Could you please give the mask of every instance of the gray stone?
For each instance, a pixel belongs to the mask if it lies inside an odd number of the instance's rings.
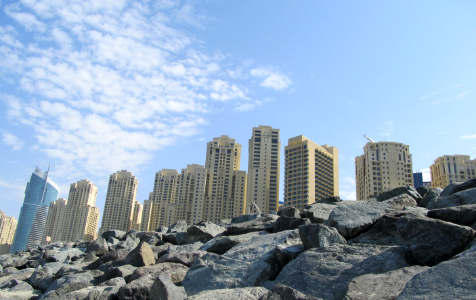
[[[8,275],[19,272],[19,270],[15,268],[11,267],[6,267],[5,270],[4,268],[0,277]]]
[[[131,265],[122,265],[124,266],[110,268],[106,270],[99,280],[99,284],[107,281],[113,278],[115,278],[119,277],[124,278],[128,276],[134,272],[137,268]]]
[[[275,249],[275,253],[280,269],[292,260],[296,258],[299,254],[305,250],[305,248],[301,240],[297,231],[292,231],[284,240],[282,243],[277,245]]]
[[[259,300],[320,300],[320,298],[313,297],[311,296],[307,296],[296,290],[292,288],[285,285],[280,284],[276,284],[278,285],[273,286],[271,290],[267,293],[259,298]]]
[[[126,232],[118,230],[110,230],[105,232],[100,236],[103,238],[106,240],[107,240],[111,237],[116,239],[120,239],[126,235]]]
[[[332,203],[336,204],[342,202],[343,202],[339,196],[330,196],[332,197],[322,198],[321,199],[314,201],[317,203],[323,203],[332,204]]]
[[[298,227],[311,224],[311,222],[309,219],[305,218],[304,219],[299,217],[300,218],[286,217],[279,217],[276,221],[275,225],[273,228],[273,232],[275,233],[287,230],[292,230],[298,228]]]
[[[333,209],[337,207],[335,204],[315,203],[305,207],[303,211],[304,215],[304,217],[310,219],[311,223],[324,223],[328,220],[329,216]]]
[[[36,269],[30,268],[26,268],[28,269],[23,269],[5,276],[0,277],[0,284],[10,281],[14,279],[18,280],[19,281],[27,281],[27,279],[29,279],[35,270]]]
[[[125,249],[120,249],[118,250],[112,251],[107,253],[87,266],[87,269],[91,270],[96,269],[103,264],[108,262],[121,260],[125,259],[129,252]]]
[[[476,188],[476,178],[474,178],[456,186],[450,193],[450,195],[453,194],[469,189],[474,188]]]
[[[415,299],[428,299],[437,300],[460,299],[474,299],[476,292],[476,286],[475,282],[476,274],[476,252],[473,252],[459,258],[443,262],[425,271],[418,274],[411,279],[397,298],[398,300]]]
[[[420,202],[419,206],[424,207],[425,207],[429,204],[428,203],[436,201],[440,196],[443,190],[441,188],[437,187],[436,188],[432,188],[428,191]]]
[[[29,283],[36,289],[40,290],[44,293],[46,291],[53,281],[54,274],[53,273],[51,269],[52,268],[40,266],[35,269],[35,270],[32,274],[29,280]]]
[[[328,221],[324,224],[331,227],[335,227],[344,238],[349,239],[358,235],[364,231],[373,224],[381,217],[385,214],[390,212],[403,210],[402,209],[407,206],[416,206],[416,203],[414,199],[406,194],[404,194],[382,202],[364,201],[351,205],[341,205],[334,209],[330,215]]]
[[[51,262],[66,262],[66,263],[70,262],[73,257],[80,257],[84,256],[84,252],[79,249],[75,248],[70,248],[64,247],[58,250],[47,250],[45,253],[44,258]]]
[[[198,251],[179,253],[173,253],[164,255],[159,259],[157,263],[169,262],[178,263],[182,264],[188,267],[192,265],[195,260],[201,257],[207,253],[206,251],[202,251],[198,250]]]
[[[245,214],[247,215],[243,215],[232,218],[231,222],[229,223],[234,224],[235,224],[247,222],[254,220],[262,216],[261,214]]]
[[[128,283],[138,279],[144,276],[149,276],[149,275],[153,278],[161,274],[168,274],[171,278],[172,281],[176,284],[181,284],[188,270],[188,268],[182,264],[166,262],[166,263],[157,264],[152,266],[142,267],[138,268],[128,277],[127,281]]]
[[[467,205],[445,208],[432,210],[428,212],[428,217],[450,222],[461,225],[471,226],[476,220],[476,204]]]
[[[300,212],[297,208],[293,207],[287,207],[280,211],[280,212],[279,216],[281,217],[296,218],[300,218]]]
[[[469,189],[447,196],[441,196],[435,200],[430,201],[425,207],[431,210],[442,208],[452,207],[464,205],[476,204],[476,188],[471,188],[473,189]]]
[[[196,295],[185,298],[188,300],[216,300],[229,299],[254,300],[261,299],[261,297],[267,294],[268,290],[263,287],[244,287],[246,288],[223,289],[214,290],[210,291],[204,291]]]
[[[177,253],[183,253],[197,251],[203,246],[203,243],[199,242],[195,242],[197,243],[182,245],[170,245],[168,248],[168,254]]]
[[[160,238],[156,236],[152,236],[144,240],[147,243],[151,246],[159,246],[165,244],[165,242]]]
[[[418,193],[419,193],[422,198],[424,198],[427,193],[431,190],[431,187],[427,186],[423,186],[416,188],[416,189]]]
[[[299,229],[299,235],[306,250],[308,249],[322,247],[326,247],[336,243],[341,244],[345,244],[346,242],[345,238],[338,233],[337,229],[321,224],[312,224],[308,225],[302,226]]]
[[[46,292],[45,291],[44,297],[47,298],[61,297],[64,295],[73,291],[82,289],[94,285],[94,279],[92,275],[86,271],[82,273],[78,273],[71,275],[67,275],[60,278],[56,280],[51,284]]]
[[[186,232],[174,232],[172,233],[167,233],[162,236],[163,241],[169,243],[176,245],[178,244],[181,245],[186,243],[185,240],[185,238],[187,234]]]
[[[409,206],[411,207],[404,207],[402,211],[405,212],[409,212],[417,214],[422,214],[420,215],[427,216],[429,211],[429,210],[423,207]]]
[[[470,228],[434,219],[429,218],[419,215],[408,214],[397,219],[396,225],[401,237],[405,242],[407,246],[411,251],[413,256],[423,265],[432,266],[449,259],[463,250],[476,236],[476,232]]]
[[[178,287],[171,281],[170,277],[166,274],[161,274],[156,277],[150,291],[150,295],[149,300],[166,300],[170,299],[177,300],[184,300],[187,296],[183,287]]]
[[[99,257],[105,254],[109,251],[109,247],[105,239],[103,238],[98,238],[89,245],[88,246],[86,249],[86,253],[90,253],[95,255],[95,256]]]
[[[250,221],[239,223],[233,224],[227,229],[226,234],[227,236],[234,235],[239,235],[257,231],[272,231],[276,220],[280,216],[268,214]]]
[[[16,279],[13,279],[9,281],[1,284],[0,285],[0,289],[1,289],[7,292],[15,292],[28,291],[32,291],[34,290],[32,286],[24,281],[20,281]]]
[[[343,299],[347,292],[348,286],[351,280],[359,276],[367,274],[380,274],[410,266],[414,261],[408,261],[411,256],[408,250],[402,247],[347,245],[335,244],[328,247],[323,247],[310,249],[302,253],[295,259],[286,265],[276,278],[273,284],[282,284],[297,290],[306,295],[326,299]]]
[[[412,212],[399,211],[387,214],[378,219],[376,223],[367,231],[354,238],[349,240],[348,244],[358,243],[362,244],[381,245],[396,245],[406,247],[406,243],[401,237],[396,225],[397,220],[401,217]]]
[[[154,258],[156,261],[157,262],[160,257],[168,253],[169,247],[173,244],[167,243],[166,244],[158,246],[150,246],[154,254]]]
[[[121,300],[141,300],[149,298],[150,291],[152,286],[154,282],[153,278],[147,275],[135,280],[121,287],[120,288],[116,295],[117,298]]]
[[[117,286],[119,287],[125,285],[126,283],[125,279],[121,277],[116,277],[105,281],[97,285],[100,286]]]
[[[232,236],[219,236],[209,241],[200,247],[199,250],[203,250],[209,252],[217,254],[223,254],[236,245],[240,243],[248,240],[259,235],[270,234],[266,231],[262,231],[260,232],[252,232],[247,234]]]
[[[185,232],[187,232],[187,231],[190,226],[185,222],[187,221],[179,221],[175,223],[168,228],[167,233]]]
[[[133,238],[129,236],[125,236],[127,237],[122,241],[121,241],[117,244],[113,246],[111,246],[111,249],[117,250],[121,249],[125,249],[129,251],[137,247],[140,242],[141,241],[137,238]]]
[[[229,250],[222,256],[211,253],[209,253],[196,260],[192,265],[183,281],[183,285],[188,295],[194,295],[206,290],[243,287],[260,285],[267,280],[273,279],[278,273],[280,269],[279,263],[276,256],[276,246],[284,243],[289,235],[294,234],[297,238],[297,230],[258,236],[237,245]]]
[[[33,290],[35,291],[28,291],[12,292],[0,291],[0,299],[5,300],[32,300],[39,299],[37,298],[41,295],[40,291]]]
[[[422,199],[422,197],[418,192],[413,186],[408,185],[408,186],[394,188],[394,189],[384,192],[377,196],[377,201],[380,202],[385,201],[390,199],[401,195],[406,194],[413,198],[415,200],[418,205]]]
[[[117,292],[119,291],[119,287],[115,286],[93,286],[87,287],[82,289],[73,291],[60,297],[60,299],[65,299],[86,300],[103,300],[112,299]],[[57,299],[59,298],[49,297],[47,299]]]
[[[141,242],[137,247],[128,254],[124,260],[124,262],[133,266],[138,267],[146,266],[155,264],[155,261],[154,254],[151,248],[147,243],[143,242]]]
[[[462,184],[462,182],[455,182],[450,184],[443,189],[440,195],[441,196],[448,196],[452,194],[453,190],[458,187],[458,186]]]
[[[1,255],[0,258],[0,266],[3,268],[13,267],[14,268],[20,268],[25,266],[30,258],[31,257],[29,253],[23,253],[16,255],[17,254],[9,255],[11,254]]]
[[[160,234],[159,235],[165,234],[168,230],[168,227],[162,226],[158,226],[160,227],[156,229],[156,232]]]
[[[107,239],[107,243],[111,245],[112,246],[114,246],[120,243],[121,242],[117,239],[112,237],[110,237]]]
[[[356,277],[350,281],[346,295],[343,299],[347,300],[394,300],[401,292],[408,281],[418,274],[429,269],[429,267],[417,266],[403,268],[381,274],[368,274]]]
[[[159,239],[161,239],[161,235],[159,232],[153,231],[131,231],[129,234],[129,236],[133,239],[138,239],[141,241],[145,241],[151,238],[151,237],[155,237]]]
[[[202,221],[197,224],[192,226],[187,230],[187,234],[185,238],[185,243],[191,243],[200,242],[205,243],[217,236],[225,232],[227,230],[223,227],[221,227],[207,221]]]

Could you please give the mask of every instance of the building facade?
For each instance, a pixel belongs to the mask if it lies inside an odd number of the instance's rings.
[[[98,188],[90,181],[84,179],[75,183],[71,184],[68,197],[68,200],[61,198],[55,202],[50,204],[48,216],[45,231],[43,235],[43,243],[59,241],[70,241],[83,240],[87,241],[96,239],[99,219],[99,209],[95,206],[98,190]]]
[[[301,135],[288,140],[288,144],[285,148],[285,167],[284,190],[284,207],[288,207],[293,206],[300,209],[323,198],[339,195],[338,149],[332,146],[325,145],[321,146],[315,143],[304,136]]]
[[[13,253],[19,250],[24,250],[31,246],[41,244],[42,237],[45,227],[48,211],[49,204],[57,200],[59,189],[55,183],[51,179],[48,174],[50,172],[44,172],[36,166],[34,173],[31,176],[30,181],[27,183],[23,205],[20,211],[16,232],[10,253]]]
[[[134,212],[138,183],[138,181],[132,173],[124,170],[111,174],[109,181],[101,227],[99,231],[99,235],[109,230],[119,230],[129,232],[133,226]]]
[[[413,184],[415,188],[419,188],[419,187],[423,186],[423,174],[420,172],[416,172],[414,173],[413,174]]]
[[[280,171],[280,153],[281,148],[280,135],[280,130],[267,126],[260,125],[259,127],[253,127],[251,139],[249,141],[249,152],[247,186],[247,213],[251,210],[249,204],[252,202],[256,203],[261,212],[267,214],[271,212],[277,212],[279,207],[279,193]]]
[[[413,187],[413,177],[412,156],[409,150],[409,145],[393,142],[368,142],[364,147],[364,154],[355,158],[355,168],[357,200],[367,200],[375,197],[381,193],[398,187],[411,185]]]
[[[0,255],[6,254],[10,251],[13,241],[15,234],[16,227],[18,222],[14,217],[8,216],[1,210],[0,211]]]
[[[431,179],[431,187],[437,187],[444,188],[450,184],[456,182],[463,182],[471,179],[476,178],[475,171],[476,173],[476,159],[471,160],[469,155],[443,155],[445,156],[438,157],[430,167]]]

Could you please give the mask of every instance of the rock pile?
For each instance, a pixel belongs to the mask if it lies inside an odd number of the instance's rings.
[[[303,212],[291,207],[286,208],[277,215],[246,215],[218,223],[202,222],[191,227],[181,221],[168,228],[162,227],[153,232],[132,231],[128,233],[117,231],[108,231],[95,241],[81,241],[38,246],[10,255],[0,255],[0,299],[202,299],[274,299],[475,299],[476,292],[476,179],[463,184],[450,186],[446,189],[427,189],[399,188],[380,195],[376,201],[342,201],[335,197],[307,206]]]

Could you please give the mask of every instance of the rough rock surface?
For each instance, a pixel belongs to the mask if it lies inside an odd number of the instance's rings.
[[[123,300],[139,300],[148,299],[152,285],[153,285],[154,280],[151,276],[146,275],[123,286],[119,290],[116,295],[118,299]]]
[[[203,221],[187,229],[187,234],[184,241],[187,243],[194,243],[199,241],[205,243],[212,239],[218,235],[226,231],[224,227],[219,226],[207,221]]]
[[[171,280],[169,276],[165,274],[161,274],[156,277],[150,291],[149,300],[165,300],[169,299],[178,300],[184,300],[187,296],[183,287],[177,287]]]
[[[452,194],[453,190],[459,186],[459,185],[463,183],[459,182],[454,182],[445,187],[442,191],[440,195],[441,196],[448,196]]]
[[[448,196],[441,196],[438,198],[428,202],[428,203],[425,207],[431,210],[435,209],[451,207],[459,206],[464,205],[476,204],[476,188],[471,188],[473,189],[469,189],[456,193],[452,194]]]
[[[147,243],[143,242],[141,242],[133,251],[129,252],[125,259],[124,260],[126,263],[136,267],[147,266],[156,264],[155,263],[155,261],[154,254],[151,248]]]
[[[456,224],[469,226],[476,222],[476,203],[471,205],[467,205],[445,208],[432,210],[428,212],[428,217],[454,223]]]
[[[441,188],[437,187],[436,188],[432,188],[428,191],[420,202],[419,205],[422,207],[427,207],[428,203],[435,201],[438,197],[439,198],[443,190]]]
[[[476,188],[476,178],[474,178],[456,186],[450,193],[450,195],[463,191],[469,189]]]
[[[310,224],[312,225],[301,226],[299,229],[299,235],[306,250],[308,249],[322,247],[326,247],[336,243],[341,244],[345,244],[346,242],[345,238],[340,235],[338,231],[334,228],[326,226],[322,224]]]
[[[106,240],[107,240],[111,237],[116,239],[120,239],[124,237],[126,234],[126,232],[118,230],[110,230],[105,232],[100,236],[103,238]]]
[[[310,220],[306,218],[283,217],[279,217],[276,221],[273,231],[275,233],[287,230],[290,230],[298,228],[298,227],[311,224]]]
[[[280,211],[280,212],[279,216],[281,217],[296,218],[300,218],[300,212],[297,208],[293,207],[287,207]]]
[[[169,262],[178,263],[182,264],[188,267],[192,265],[195,260],[208,253],[206,251],[202,251],[198,251],[179,253],[175,253],[167,254],[163,256],[159,259],[157,263]]]
[[[304,217],[310,219],[311,223],[325,223],[328,219],[331,212],[337,207],[335,204],[315,203],[305,207],[303,211],[304,215]]]
[[[250,221],[235,224],[231,224],[227,230],[225,235],[239,235],[257,231],[272,231],[276,220],[280,216],[268,214]]]
[[[377,196],[377,201],[380,202],[405,194],[406,194],[413,198],[417,203],[418,205],[422,199],[422,197],[418,192],[413,186],[406,186],[404,187],[400,187],[384,192]]]
[[[319,300],[320,298],[313,297],[311,296],[307,296],[296,290],[288,286],[283,285],[281,284],[277,284],[267,293],[260,297],[259,300]]]
[[[123,260],[130,253],[125,249],[121,249],[109,252],[93,262],[87,266],[87,269],[91,270],[96,269],[103,264],[110,262]]]
[[[161,263],[156,265],[137,268],[128,278],[128,282],[131,282],[144,276],[148,276],[149,275],[153,278],[161,274],[168,274],[171,278],[172,281],[176,284],[180,284],[183,280],[188,270],[186,266],[176,263]]]
[[[209,291],[204,291],[196,295],[185,298],[188,300],[209,300],[230,299],[255,300],[260,299],[261,296],[267,294],[268,290],[263,287],[244,287],[246,288],[225,289],[221,289]]]
[[[84,272],[82,273],[78,273],[71,275],[67,275],[60,278],[56,280],[50,285],[48,289],[45,293],[43,298],[50,298],[54,299],[56,297],[61,297],[66,294],[73,291],[82,289],[94,285],[94,277],[88,272]]]

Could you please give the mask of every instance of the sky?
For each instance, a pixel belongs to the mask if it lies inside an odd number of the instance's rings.
[[[194,1],[58,0],[0,1],[0,209],[17,218],[23,201],[25,187],[36,165],[45,171],[51,162],[50,178],[60,186],[60,197],[67,198],[70,184],[86,178],[99,188],[96,204],[103,213],[109,175],[120,170],[131,171],[139,180],[137,198],[142,204],[152,190],[155,173],[163,169],[183,169],[189,164],[205,164],[206,142],[226,134],[242,145],[241,170],[247,170],[248,143],[253,127],[265,124],[281,130],[282,151],[289,138],[303,135],[320,145],[327,144],[339,149],[340,196],[345,200],[355,200],[355,157],[362,154],[366,140],[364,134],[377,141],[392,141],[408,144],[413,158],[413,171],[423,171],[425,180],[430,180],[429,167],[438,156],[460,154],[476,156],[476,1],[286,1],[272,0],[252,1],[198,0]],[[282,200],[283,177],[281,173],[280,200]],[[284,158],[282,154],[280,171],[284,172]]]

